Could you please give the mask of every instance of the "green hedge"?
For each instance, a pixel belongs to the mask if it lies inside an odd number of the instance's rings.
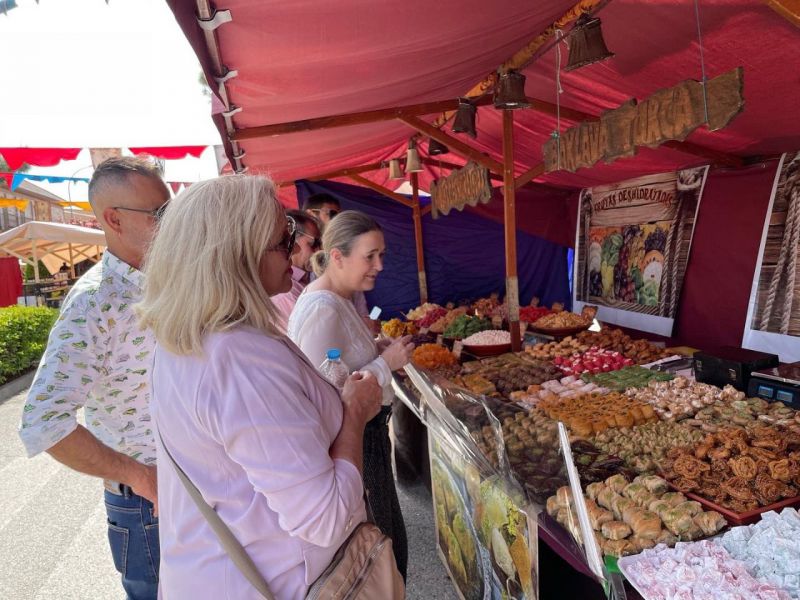
[[[58,315],[58,310],[49,308],[14,306],[0,309],[0,385],[37,364],[46,346],[49,332]]]

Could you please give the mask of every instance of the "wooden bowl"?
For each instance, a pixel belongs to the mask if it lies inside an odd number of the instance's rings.
[[[463,351],[478,357],[485,357],[496,356],[507,353],[511,351],[511,343],[504,343],[506,344],[484,345],[463,345]]]

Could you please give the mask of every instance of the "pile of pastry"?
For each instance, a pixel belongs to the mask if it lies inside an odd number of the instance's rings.
[[[666,480],[656,476],[637,476],[631,484],[623,475],[615,475],[602,482],[590,484],[586,489],[588,515],[597,543],[604,554],[618,557],[637,553],[661,543],[671,546],[680,540],[694,540],[714,535],[727,526],[724,517],[715,511],[704,511],[702,505],[688,500],[681,492],[670,492]],[[582,540],[570,488],[562,487],[547,502],[547,512],[570,531],[576,539]]]

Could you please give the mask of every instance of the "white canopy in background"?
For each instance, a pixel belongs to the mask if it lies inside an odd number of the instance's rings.
[[[0,256],[14,256],[33,266],[38,271],[37,260],[41,260],[51,273],[57,273],[63,262],[70,266],[87,259],[95,260],[106,245],[105,234],[99,230],[72,225],[57,223],[32,221],[0,234]]]

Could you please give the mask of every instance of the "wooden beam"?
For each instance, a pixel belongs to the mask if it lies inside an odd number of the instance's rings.
[[[465,143],[460,140],[445,133],[417,117],[412,116],[399,119],[421,133],[430,137],[446,145],[453,151],[484,166],[494,173],[503,174],[503,165],[499,162]]]
[[[383,162],[378,162],[369,164],[349,167],[327,172],[304,178],[310,181],[317,181],[337,178],[342,177],[348,177],[352,174],[359,174],[377,170],[383,167]],[[276,182],[277,186],[281,187],[289,185],[294,185],[295,180]]]
[[[506,296],[505,301],[508,308],[509,326],[513,351],[518,353],[521,349],[519,290],[517,271],[515,191],[516,190],[514,168],[513,143],[513,131],[514,123],[513,110],[503,110],[503,146],[504,168],[504,220],[505,242],[506,276]]]
[[[519,189],[531,181],[545,173],[544,172],[545,168],[544,163],[540,163],[525,172],[521,175],[515,179],[514,184],[515,189]]]
[[[413,217],[414,222],[416,253],[419,285],[420,293],[420,304],[425,304],[428,300],[428,295],[426,275],[424,261],[422,221],[420,206],[418,173],[414,172],[410,174],[410,179],[412,187]]]
[[[407,198],[388,189],[358,174],[353,174],[348,176],[354,181],[365,187],[367,187],[396,201],[410,208],[414,208],[413,202]]]
[[[234,141],[281,135],[285,134],[347,126],[358,125],[391,120],[403,117],[424,115],[436,113],[446,110],[455,110],[458,105],[458,99],[447,100],[376,110],[320,117],[290,122],[252,127],[238,130],[229,136]],[[488,104],[493,100],[488,97],[476,101],[476,104]]]
[[[489,74],[466,93],[464,97],[479,97],[494,89],[497,83],[498,73],[513,69],[521,70],[532,62],[548,42],[552,41],[558,28],[562,30],[570,23],[575,20],[584,12],[595,12],[610,0],[581,0],[507,60],[495,71]],[[434,127],[440,128],[451,118],[455,111],[449,110],[443,112],[433,123]]]
[[[423,217],[428,214],[432,212],[432,206],[429,204],[421,209],[421,217]]]
[[[439,167],[450,170],[456,170],[461,168],[465,165],[460,165],[444,161],[437,160],[436,158],[425,157],[420,160],[425,164],[430,166]],[[503,180],[502,175],[489,171],[489,178],[492,180],[502,182]]]
[[[764,0],[765,3],[772,9],[784,18],[797,27],[800,27],[800,0]]]

